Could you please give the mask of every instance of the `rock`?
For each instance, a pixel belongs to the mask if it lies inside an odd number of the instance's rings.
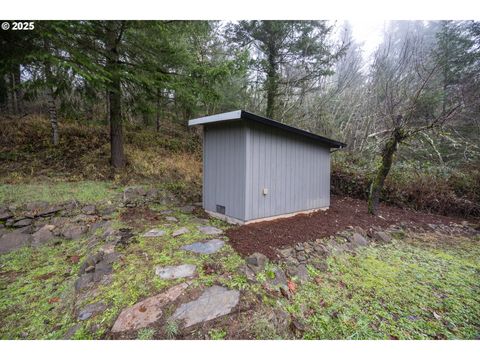
[[[285,248],[283,249],[279,249],[278,251],[281,256],[285,258],[287,258],[293,255],[293,249],[291,248]]]
[[[100,215],[106,217],[112,215],[117,209],[117,207],[113,205],[109,205],[107,204],[106,206],[97,210]]]
[[[85,271],[86,273],[86,269],[90,267],[95,267],[95,265],[103,259],[103,253],[101,252],[96,253],[96,254],[88,256],[85,260],[81,265],[79,269],[79,275],[82,275]]]
[[[195,210],[195,206],[189,205],[185,205],[187,206],[180,207],[179,210],[184,213],[191,213]]]
[[[49,206],[49,203],[48,203],[44,201],[33,201],[25,204],[25,209],[26,211],[37,212],[41,209]]]
[[[83,236],[82,235],[86,233],[87,229],[87,227],[79,225],[71,224],[66,226],[65,226],[61,233],[62,236],[67,239],[74,240],[78,239]]]
[[[315,244],[314,247],[314,251],[318,254],[322,256],[328,255],[328,250],[326,246],[322,244]]]
[[[69,219],[65,217],[55,217],[49,220],[50,224],[54,226],[56,228],[60,228],[67,224],[69,221]]]
[[[164,235],[165,233],[165,231],[160,229],[152,229],[143,234],[144,237],[159,237]]]
[[[114,237],[117,232],[117,230],[113,228],[112,223],[113,222],[109,221],[102,227],[105,229],[102,235],[102,238],[107,239]]]
[[[172,236],[175,237],[188,233],[190,231],[185,227],[183,227],[177,230],[172,233]]]
[[[368,241],[360,234],[358,233],[354,233],[350,240],[351,244],[356,247],[369,245],[368,244]]]
[[[82,213],[86,215],[95,215],[97,210],[95,205],[85,205],[81,210]]]
[[[0,221],[4,221],[14,216],[13,215],[9,210],[10,209],[4,208],[0,208]]]
[[[173,213],[173,210],[167,209],[165,210],[160,211],[160,214],[164,215],[168,215]]]
[[[16,232],[11,232],[4,235],[0,237],[0,254],[6,253],[20,248],[24,246],[28,246],[31,242],[31,236],[32,235],[14,231]]]
[[[97,218],[97,217],[93,215],[79,214],[72,219],[72,222],[79,223],[92,223],[96,222]]]
[[[168,221],[173,222],[178,222],[178,219],[175,217],[171,216],[167,216],[165,219]]]
[[[14,222],[12,226],[16,228],[24,227],[28,226],[32,224],[33,220],[28,218],[24,218],[26,219],[17,220],[19,221]]]
[[[86,273],[88,274],[84,274],[77,279],[75,283],[75,287],[76,291],[80,291],[90,286],[93,282],[93,273]]]
[[[268,262],[268,258],[264,255],[260,253],[254,253],[249,256],[246,259],[247,266],[253,270],[256,273],[263,271],[267,262]]]
[[[100,220],[102,221],[93,222],[95,223],[91,224],[89,229],[91,232],[95,232],[98,229],[105,229],[108,225],[109,222],[104,220]]]
[[[122,228],[118,230],[118,237],[116,241],[116,245],[123,247],[125,247],[135,240],[133,236],[132,229],[128,228]]]
[[[246,265],[242,265],[239,269],[239,271],[245,275],[248,281],[252,282],[256,282],[256,275],[254,271],[249,267]]]
[[[286,287],[287,287],[287,278],[284,271],[282,269],[278,268],[276,268],[274,272],[274,278],[271,280],[271,284],[275,286]]]
[[[304,249],[305,249],[303,244],[301,243],[299,243],[294,246],[296,247],[294,247],[297,252],[304,251]]]
[[[297,251],[296,257],[299,262],[303,262],[307,260],[307,259],[306,255],[304,251],[299,251],[298,253]]]
[[[81,321],[87,320],[88,319],[96,315],[105,311],[107,307],[103,302],[98,302],[96,303],[90,304],[83,308],[79,313],[77,319]]]
[[[236,290],[229,290],[220,286],[212,286],[204,291],[198,299],[181,305],[178,307],[172,317],[175,320],[184,320],[184,326],[187,327],[219,317],[230,313],[234,307],[238,304],[240,293]]]
[[[64,209],[64,207],[59,205],[53,205],[51,206],[47,206],[40,209],[36,211],[36,215],[44,217],[45,216],[49,216],[58,212],[59,212]]]
[[[103,261],[107,263],[108,264],[112,264],[119,259],[121,255],[118,253],[113,252],[113,250],[109,252],[104,252],[103,259]]]
[[[392,241],[391,236],[384,232],[379,231],[381,232],[375,232],[373,236],[375,240],[381,243],[389,243]]]
[[[54,238],[54,234],[51,232],[52,228],[50,225],[46,225],[34,233],[32,235],[32,240],[33,238],[32,245],[34,247],[42,245],[50,241],[50,240]]]
[[[68,329],[63,338],[66,340],[68,340],[72,338],[75,334],[81,327],[82,326],[79,322]]]
[[[211,254],[216,252],[223,247],[224,243],[224,241],[217,239],[213,239],[206,242],[198,242],[191,244],[183,246],[180,248],[183,250],[191,251],[195,253],[204,254]]]
[[[289,277],[293,277],[297,276],[298,266],[298,264],[292,263],[288,263],[286,266],[286,273]]]
[[[297,267],[296,276],[300,282],[304,282],[308,281],[309,277],[308,270],[306,266],[307,265],[301,264]]]
[[[197,226],[197,229],[201,232],[207,235],[218,235],[223,233],[223,230],[217,228],[212,226]]]
[[[112,273],[113,269],[113,268],[112,264],[107,262],[108,261],[99,261],[95,266],[94,279],[92,280],[96,281],[100,281],[102,277],[111,273]]]
[[[367,233],[364,229],[358,226],[354,226],[356,227],[353,227],[353,231],[358,233],[364,237],[366,238],[368,234]]]
[[[187,264],[177,266],[157,267],[155,271],[156,275],[163,279],[175,279],[180,278],[191,277],[195,275],[196,267],[195,265]]]
[[[111,331],[114,332],[119,332],[135,330],[146,327],[160,319],[163,314],[163,307],[169,303],[176,300],[186,290],[190,283],[182,283],[170,288],[164,292],[148,298],[128,308],[122,310],[114,324]]]
[[[95,266],[91,266],[93,265],[89,266],[83,271],[86,273],[90,273],[95,271]]]

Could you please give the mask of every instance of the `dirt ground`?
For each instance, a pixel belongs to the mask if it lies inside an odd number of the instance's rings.
[[[380,208],[377,216],[368,215],[366,201],[345,197],[331,197],[331,207],[325,211],[318,211],[314,213],[294,216],[294,217],[234,227],[228,230],[227,234],[230,239],[230,243],[241,255],[248,255],[255,252],[259,252],[273,259],[277,256],[275,249],[332,235],[345,229],[349,226],[358,226],[367,231],[373,227],[380,228],[386,228],[391,225],[401,224],[407,227],[413,226],[428,229],[428,224],[448,224],[452,222],[460,223],[462,219],[423,213],[380,204]]]

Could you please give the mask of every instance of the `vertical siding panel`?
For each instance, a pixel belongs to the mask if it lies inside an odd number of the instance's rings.
[[[252,208],[253,218],[259,218],[259,206],[257,194],[258,183],[259,167],[260,158],[259,149],[259,140],[258,133],[255,127],[253,127],[254,131],[253,135],[254,151],[254,164],[255,164],[253,173],[252,190]]]
[[[250,187],[251,189],[250,182],[251,168],[250,155],[251,151],[250,140],[249,135],[250,137],[250,132],[248,127],[245,123],[243,130],[244,145],[245,153],[244,151],[245,156],[244,160],[245,174],[243,178],[244,180],[244,210],[243,219],[248,220],[250,219]]]
[[[267,161],[265,168],[267,172],[267,182],[266,186],[269,190],[268,196],[264,196],[266,207],[266,213],[271,214],[273,209],[272,208],[273,199],[274,193],[274,181],[272,165],[274,164],[273,155],[273,148],[274,144],[273,140],[272,131],[273,130],[270,126],[267,133],[267,147],[266,151]]]

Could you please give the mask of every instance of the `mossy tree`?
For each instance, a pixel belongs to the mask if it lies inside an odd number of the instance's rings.
[[[443,126],[457,111],[460,107],[459,102],[453,102],[449,108],[445,109],[441,90],[440,63],[436,58],[431,56],[433,49],[422,41],[415,29],[397,32],[391,29],[393,35],[386,38],[385,42],[377,50],[372,68],[370,89],[375,95],[373,99],[374,115],[377,120],[377,131],[369,135],[370,138],[378,137],[381,145],[381,160],[376,172],[373,177],[368,198],[368,212],[376,215],[382,190],[393,163],[399,146],[419,134],[434,130]]]

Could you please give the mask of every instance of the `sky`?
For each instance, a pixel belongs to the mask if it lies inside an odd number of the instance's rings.
[[[389,20],[348,20],[352,28],[352,34],[355,40],[362,45],[364,59],[368,61],[369,57],[372,55],[376,48],[382,41],[384,28],[388,25]]]

